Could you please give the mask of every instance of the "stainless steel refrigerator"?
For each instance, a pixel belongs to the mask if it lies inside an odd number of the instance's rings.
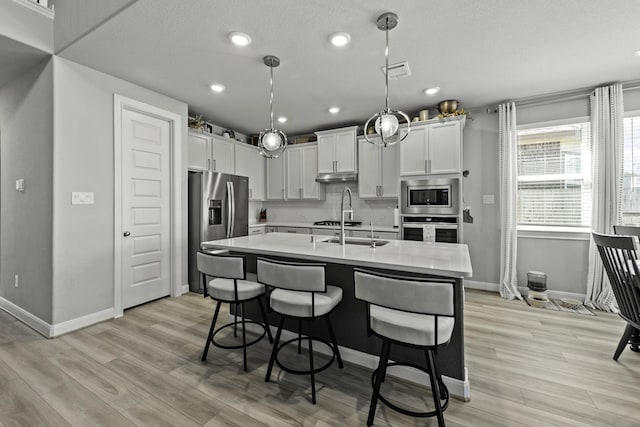
[[[195,292],[203,292],[203,286],[196,262],[196,253],[201,247],[201,242],[248,235],[248,178],[246,177],[213,172],[189,172],[188,179],[188,254],[189,276],[189,290]]]

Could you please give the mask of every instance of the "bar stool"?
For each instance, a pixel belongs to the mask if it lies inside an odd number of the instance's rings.
[[[272,310],[281,315],[269,362],[265,382],[270,382],[274,362],[283,370],[290,373],[300,375],[310,375],[312,395],[312,403],[316,405],[315,374],[327,369],[336,358],[340,369],[344,367],[339,351],[334,332],[330,319],[330,312],[342,301],[342,289],[334,286],[327,286],[325,280],[326,264],[310,263],[299,263],[258,258],[257,263],[258,282],[274,289],[270,292],[269,303]],[[312,322],[321,317],[325,319],[331,343],[313,337],[311,327],[307,336],[309,349],[309,370],[297,370],[284,366],[278,359],[278,354],[281,349],[292,342],[298,342],[298,353],[303,339],[300,326],[302,320],[308,320]],[[327,363],[320,367],[314,367],[313,346],[313,340],[324,343],[332,349],[332,357]],[[285,318],[298,320],[298,337],[279,344]]]
[[[440,427],[445,425],[443,413],[449,402],[449,392],[437,370],[434,358],[438,348],[449,343],[455,324],[455,303],[454,282],[440,279],[395,276],[361,269],[354,269],[355,298],[367,302],[367,326],[369,335],[374,334],[383,340],[378,368],[372,374],[373,391],[367,423],[370,427],[373,423],[378,399],[391,408],[403,414],[416,417],[427,417],[436,416]],[[429,374],[435,410],[427,412],[419,412],[411,411],[393,404],[380,394],[381,383],[386,379],[387,367],[395,365],[409,366]],[[414,364],[400,362],[388,363],[391,344],[406,346],[424,351],[426,359],[426,368]]]
[[[210,344],[226,349],[243,349],[243,359],[244,371],[247,371],[247,361],[246,348],[258,342],[268,333],[269,342],[273,341],[266,314],[265,308],[261,297],[265,294],[265,286],[254,281],[247,280],[245,256],[231,255],[227,253],[211,253],[197,252],[197,268],[202,273],[204,285],[204,297],[209,296],[213,299],[217,300],[217,304],[202,357],[202,361],[206,360]],[[234,336],[237,336],[237,325],[242,324],[242,345],[225,345],[216,341],[215,336],[224,329],[234,326]],[[215,330],[215,326],[222,302],[235,304],[235,320]],[[244,303],[257,299],[264,323],[245,319]],[[259,325],[263,328],[262,334],[251,342],[246,342],[246,323],[251,323]],[[238,306],[241,310],[241,321],[237,321]],[[207,276],[214,278],[207,284]]]

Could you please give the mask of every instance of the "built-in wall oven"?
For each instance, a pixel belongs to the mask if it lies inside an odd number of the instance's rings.
[[[459,178],[424,178],[426,179],[401,180],[400,208],[401,214],[416,215],[459,215]]]
[[[459,243],[459,216],[402,216],[402,240],[424,241],[450,243]]]

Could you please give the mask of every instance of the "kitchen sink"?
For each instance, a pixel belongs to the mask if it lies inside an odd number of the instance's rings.
[[[349,239],[345,239],[345,244],[349,244],[365,246],[371,246],[371,240],[361,240]],[[386,240],[374,240],[376,239],[372,240],[375,242],[376,247],[378,247],[386,245],[386,244],[390,242]],[[325,240],[322,242],[329,243],[338,243],[340,242],[338,238],[330,238],[332,239]]]

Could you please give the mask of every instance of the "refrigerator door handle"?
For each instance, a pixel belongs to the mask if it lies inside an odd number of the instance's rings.
[[[226,233],[226,237],[229,238],[231,237],[232,211],[232,195],[231,191],[230,182],[226,182],[227,192],[227,210]]]
[[[228,237],[233,237],[233,235],[235,227],[236,211],[235,206],[235,192],[234,183],[230,181],[229,184],[231,191],[231,200],[230,198],[231,206],[231,219],[230,236]]]

